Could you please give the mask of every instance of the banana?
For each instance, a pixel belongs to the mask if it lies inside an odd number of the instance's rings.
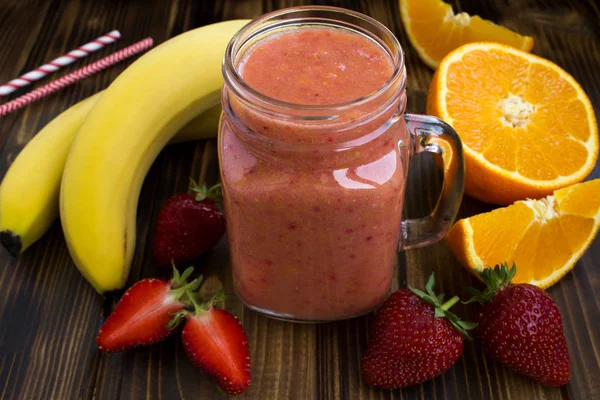
[[[122,288],[126,283],[135,249],[137,204],[142,183],[153,160],[174,134],[195,116],[219,102],[222,84],[221,64],[227,44],[233,35],[249,21],[237,20],[209,25],[181,34],[142,56],[120,75],[103,94],[82,125],[68,155],[61,186],[60,201],[60,216],[69,251],[77,267],[99,293]]]
[[[219,103],[205,111],[199,116],[195,118],[182,128],[171,141],[171,143],[177,143],[202,139],[208,139],[217,137],[219,122],[222,110],[221,103]]]
[[[0,186],[0,243],[14,256],[18,256],[45,233],[59,216],[59,202],[60,184],[69,149],[78,131],[89,112],[100,97],[101,92],[74,105],[62,113],[45,126],[21,151],[9,168]],[[222,107],[217,104],[191,121],[178,132],[171,142],[182,142],[216,137],[218,122]]]
[[[70,146],[80,126],[91,109],[100,97],[99,93],[73,106],[54,119],[41,130],[25,147],[16,158],[8,170],[0,186],[0,241],[12,255],[16,256],[42,236],[58,216],[60,183]]]

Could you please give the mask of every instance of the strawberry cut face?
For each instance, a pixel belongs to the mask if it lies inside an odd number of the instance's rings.
[[[155,279],[146,279],[135,284],[125,293],[113,312],[106,320],[97,336],[97,345],[99,349],[106,351],[120,351],[144,345],[148,345],[162,341],[173,332],[167,328],[173,314],[183,309],[184,305],[175,299],[170,292],[170,283]]]
[[[227,393],[233,395],[242,393],[250,384],[250,361],[247,337],[239,320],[225,310],[212,308],[203,315],[188,316],[182,332],[182,340],[187,355],[194,364],[216,381],[219,386]]]

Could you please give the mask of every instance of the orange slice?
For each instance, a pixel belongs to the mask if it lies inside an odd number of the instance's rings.
[[[555,190],[581,181],[593,170],[598,154],[598,129],[593,108],[586,94],[573,77],[556,65],[542,58],[497,43],[471,43],[454,50],[443,60],[434,76],[429,89],[427,108],[428,113],[439,117],[454,127],[463,141],[466,164],[465,193],[485,202],[504,205],[529,198],[540,198],[550,194]]]
[[[447,237],[451,250],[458,260],[472,272],[506,262],[511,266],[514,261],[518,267],[513,283],[529,283],[545,289],[555,283],[574,267],[577,261],[591,244],[600,227],[600,178],[555,191],[553,195],[540,200],[532,200],[520,201],[510,206],[458,221],[450,230]]]
[[[471,16],[466,13],[453,14],[452,6],[439,0],[400,0],[400,8],[402,21],[411,43],[422,60],[429,66],[435,69],[444,57],[453,50],[464,44],[479,41],[488,41],[506,44],[525,51],[531,51],[534,41],[532,37],[520,35],[504,27],[482,19],[478,16]]]

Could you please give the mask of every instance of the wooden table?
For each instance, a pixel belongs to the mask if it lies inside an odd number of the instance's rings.
[[[70,258],[59,226],[57,222],[48,234],[16,260],[0,250],[0,399],[142,399],[213,399],[223,397],[214,385],[190,364],[175,336],[162,344],[121,354],[103,354],[96,349],[94,340],[99,327],[119,296],[100,297],[77,271]],[[600,239],[596,239],[574,270],[548,291],[560,306],[571,356],[572,372],[571,384],[559,389],[544,388],[484,357],[476,344],[466,343],[462,358],[442,376],[421,385],[391,392],[372,389],[360,381],[359,358],[365,347],[370,316],[328,324],[292,324],[268,319],[244,308],[232,293],[226,240],[197,264],[205,274],[218,273],[230,295],[225,307],[240,317],[249,335],[253,381],[244,398],[265,400],[278,399],[582,399],[600,399]],[[88,59],[94,59],[150,35],[158,43],[187,30],[220,20],[256,17],[273,9],[305,3],[301,1],[147,1],[1,0],[0,5],[0,83],[10,79],[112,29],[121,29],[123,40]],[[483,16],[536,38],[535,53],[560,64],[582,84],[600,116],[600,7],[587,0],[462,0],[455,8]],[[173,193],[186,190],[189,175],[211,182],[218,178],[215,140],[169,146],[160,154],[149,173],[142,190],[138,216],[139,238],[129,284],[143,277],[162,276],[152,262],[148,242],[160,205]],[[106,87],[127,66],[123,63],[0,120],[0,177],[30,138],[51,119],[72,104]],[[450,254],[446,241],[433,246],[400,254],[395,287],[423,286],[428,275],[434,270],[445,293],[462,293],[463,288],[472,284],[472,279]],[[393,1],[334,1],[329,3],[367,13],[388,26],[399,38],[405,50],[408,74],[409,112],[423,112],[432,71],[421,62],[408,42],[399,17],[398,5]],[[406,213],[410,216],[422,215],[430,209],[439,190],[440,176],[432,171],[431,159],[414,160],[411,170]],[[491,208],[465,197],[460,216],[472,215]],[[591,177],[600,177],[598,164]],[[466,311],[459,305],[456,310],[464,315]]]

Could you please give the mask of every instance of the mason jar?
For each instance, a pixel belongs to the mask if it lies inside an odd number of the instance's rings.
[[[464,164],[460,140],[452,128],[437,118],[405,114],[407,78],[402,50],[397,39],[385,26],[370,17],[348,10],[331,7],[306,6],[284,9],[266,15],[250,23],[233,37],[227,49],[223,65],[224,87],[222,94],[223,113],[219,130],[219,157],[234,287],[237,295],[246,306],[269,316],[294,321],[330,321],[358,316],[376,309],[389,293],[399,250],[430,244],[443,237],[456,216],[463,192]],[[328,55],[326,49],[333,40],[342,51],[346,38],[355,51],[378,52],[389,58],[389,77],[378,87],[366,95],[331,104],[315,100],[299,102],[288,101],[294,96],[306,74],[307,65],[294,66],[296,54],[287,55],[284,48],[268,48],[276,45],[275,35],[305,35],[296,39],[316,53],[315,60],[327,77],[327,68],[318,55]],[[436,208],[430,216],[416,220],[402,220],[403,201],[410,157],[424,151],[433,152],[444,169],[443,189]],[[268,85],[271,79],[290,80],[286,99],[276,98],[248,82],[242,70],[257,48],[274,54],[254,62],[253,79]],[[328,86],[325,81],[315,95],[344,98],[343,85]],[[283,76],[275,74],[284,56],[287,70]],[[295,37],[285,37],[293,44]]]

